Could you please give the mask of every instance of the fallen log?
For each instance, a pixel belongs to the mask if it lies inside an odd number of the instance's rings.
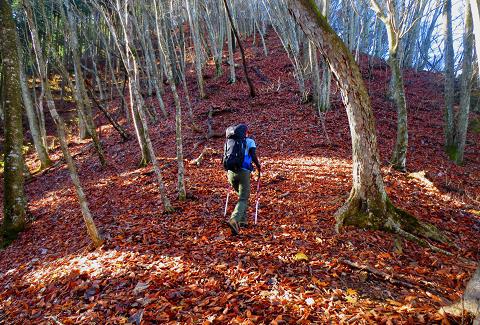
[[[421,280],[417,283],[413,283],[401,276],[392,274],[388,274],[384,272],[371,267],[367,265],[362,265],[352,261],[345,259],[339,259],[340,263],[344,264],[356,269],[366,271],[374,275],[395,285],[402,286],[411,289],[416,289],[419,287],[428,292],[437,296],[446,303],[450,303],[451,301],[443,296],[444,295],[435,289],[431,288],[431,286],[428,282]]]

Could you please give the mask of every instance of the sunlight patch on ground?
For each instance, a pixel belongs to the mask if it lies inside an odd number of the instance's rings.
[[[67,256],[56,260],[52,262],[47,262],[34,270],[26,274],[23,278],[25,282],[34,285],[42,283],[44,284],[59,278],[66,277],[74,270],[80,273],[86,273],[91,277],[97,278],[108,274],[108,277],[114,277],[122,274],[131,267],[132,261],[144,260],[143,255],[132,252],[125,252],[113,250],[103,252],[92,252],[85,255],[71,256]],[[149,263],[142,263],[142,267],[148,267],[152,269],[166,269],[180,271],[184,268],[180,257],[162,256],[157,256],[159,258]]]
[[[35,213],[36,210],[42,207],[57,207],[60,203],[64,205],[74,206],[76,210],[78,204],[75,196],[69,194],[73,187],[73,185],[56,190],[53,190],[43,194],[41,198],[37,200],[30,199],[29,204],[29,208],[32,213]]]
[[[267,159],[267,163],[271,165],[278,165],[282,166],[291,167],[304,171],[308,170],[313,171],[323,171],[326,169],[335,168],[338,170],[346,170],[350,171],[352,165],[350,161],[343,159],[333,158],[329,157],[307,156],[303,156],[301,157],[294,157],[282,159],[268,160]]]

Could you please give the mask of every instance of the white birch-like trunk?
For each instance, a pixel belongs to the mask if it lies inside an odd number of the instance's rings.
[[[48,76],[45,74],[46,70],[45,63],[39,40],[38,33],[32,19],[28,19],[33,46],[40,75],[41,83],[43,89],[45,93],[48,108],[57,128],[58,137],[61,149],[67,164],[71,179],[74,185],[84,221],[86,225],[87,231],[96,248],[102,245],[103,241],[95,225],[82,187],[78,175],[74,161],[68,149],[68,145],[66,139],[65,124],[63,120],[56,110],[52,94],[51,94]],[[27,13],[27,17],[32,18],[32,8],[29,0],[23,0]]]
[[[206,94],[204,88],[204,82],[202,70],[203,62],[203,57],[201,41],[199,31],[199,25],[197,7],[196,0],[185,0],[185,4],[187,12],[191,35],[193,40],[195,56],[195,66],[197,78],[197,81],[200,98],[205,98]]]
[[[40,161],[40,171],[50,166],[52,162],[49,157],[47,148],[42,140],[37,116],[30,95],[27,79],[25,75],[22,58],[23,50],[18,40],[17,41],[17,49],[19,61],[19,71],[20,83],[22,94],[23,101],[34,145],[38,157]]]
[[[82,119],[86,122],[87,130],[92,139],[93,143],[102,165],[105,166],[106,162],[101,143],[98,136],[93,118],[93,114],[90,100],[85,87],[79,52],[79,46],[75,20],[68,1],[64,2],[66,9],[66,14],[67,22],[65,25],[70,37],[70,45],[71,47],[75,73],[75,88],[79,95],[79,99],[83,104],[85,111],[79,110]],[[62,16],[64,16],[64,12],[62,7],[61,12]]]
[[[463,163],[467,132],[471,98],[473,51],[473,29],[472,14],[469,2],[471,0],[467,0],[465,8],[465,27],[463,43],[464,53],[462,67],[462,73],[460,93],[460,105],[455,126],[456,128],[454,136],[454,148],[449,152],[450,156],[455,163],[459,165]]]

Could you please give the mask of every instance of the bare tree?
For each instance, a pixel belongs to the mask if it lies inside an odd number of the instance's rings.
[[[22,59],[23,55],[23,50],[18,40],[17,41],[17,49],[19,61],[20,68],[19,72],[20,82],[22,93],[23,104],[26,112],[30,130],[35,148],[40,162],[40,171],[50,166],[52,163],[48,154],[48,151],[42,139],[40,127],[38,122],[38,118],[34,108],[29,90],[27,79],[25,73]]]
[[[441,240],[445,240],[444,236],[432,225],[420,221],[391,203],[385,191],[383,179],[380,170],[380,164],[375,131],[375,122],[369,97],[358,67],[349,50],[330,26],[313,2],[306,0],[288,0],[288,6],[292,15],[310,39],[315,42],[328,63],[333,74],[339,85],[343,102],[346,108],[352,141],[353,179],[353,186],[347,201],[336,213],[337,229],[345,225],[354,225],[365,228],[378,229],[394,232],[421,243],[426,244],[419,236]]]
[[[82,213],[88,233],[95,246],[100,246],[103,241],[95,225],[82,187],[78,175],[74,161],[68,149],[68,145],[66,139],[65,124],[62,117],[57,112],[51,91],[44,57],[40,45],[38,33],[36,26],[30,18],[28,23],[29,23],[31,37],[34,50],[42,87],[46,97],[48,108],[57,128],[58,137],[63,155],[67,163],[71,178],[76,190],[78,200],[80,204]],[[32,10],[31,4],[29,0],[23,0],[23,4],[26,9],[28,18],[28,12]]]
[[[103,149],[98,136],[93,118],[91,103],[86,90],[84,81],[79,52],[79,45],[75,21],[69,1],[63,1],[63,3],[66,7],[66,29],[70,37],[70,43],[75,72],[75,84],[78,94],[78,99],[77,103],[81,102],[86,111],[79,110],[81,117],[85,122],[88,132],[91,137],[102,165],[106,165],[105,155],[104,157]],[[65,13],[61,4],[60,5],[60,12],[65,19]]]
[[[190,27],[191,35],[193,41],[195,54],[195,66],[197,77],[197,82],[198,86],[199,94],[201,98],[205,98],[206,94],[204,88],[204,83],[202,71],[203,63],[203,56],[199,31],[199,26],[198,13],[197,0],[185,0],[185,4],[188,15],[188,19]]]
[[[465,27],[463,39],[463,47],[464,51],[463,55],[462,72],[460,92],[460,106],[455,122],[455,129],[453,146],[447,149],[451,159],[457,164],[463,164],[466,139],[471,98],[473,51],[473,29],[472,14],[470,6],[470,0],[467,0],[465,8]]]
[[[397,133],[395,146],[392,155],[391,162],[394,168],[402,171],[406,171],[406,160],[408,144],[407,108],[402,72],[400,66],[399,52],[400,48],[400,40],[406,33],[408,28],[405,24],[408,10],[404,8],[402,20],[399,21],[399,13],[396,7],[396,2],[393,0],[385,0],[385,5],[381,6],[376,0],[370,0],[372,8],[376,13],[379,18],[385,25],[387,31],[389,46],[389,57],[388,61],[391,69],[391,90],[397,110]]]

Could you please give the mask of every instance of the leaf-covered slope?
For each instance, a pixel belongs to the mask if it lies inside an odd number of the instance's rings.
[[[195,133],[189,126],[188,117],[184,117],[184,150],[187,160],[187,186],[189,201],[175,204],[177,212],[164,216],[152,167],[138,168],[139,152],[135,140],[123,143],[111,127],[102,126],[101,133],[110,165],[109,169],[101,169],[92,149],[82,152],[86,142],[72,139],[76,160],[95,221],[107,240],[101,250],[91,250],[67,169],[62,165],[35,179],[27,185],[30,211],[34,219],[17,241],[0,253],[0,318],[9,323],[52,323],[57,320],[65,324],[145,322],[149,323],[182,322],[221,322],[270,323],[359,321],[424,323],[442,319],[435,311],[448,301],[458,299],[475,265],[460,261],[458,255],[474,261],[479,260],[480,210],[480,173],[479,134],[469,133],[465,166],[458,167],[449,162],[442,149],[442,78],[435,73],[405,71],[409,116],[410,144],[407,167],[412,174],[402,174],[390,169],[386,163],[393,145],[396,127],[394,106],[385,96],[389,75],[384,63],[376,62],[370,74],[362,57],[362,68],[376,114],[379,144],[388,194],[396,205],[437,226],[449,235],[456,246],[441,246],[455,254],[451,257],[437,254],[408,242],[396,241],[390,234],[352,229],[340,234],[335,234],[333,214],[346,198],[351,186],[350,140],[347,119],[337,91],[333,90],[333,111],[326,113],[326,127],[331,143],[327,141],[312,106],[300,104],[290,63],[279,42],[272,34],[269,38],[270,57],[264,57],[261,48],[246,42],[248,60],[262,75],[251,72],[259,95],[254,99],[248,99],[248,88],[238,67],[239,83],[227,85],[227,75],[215,80],[213,63],[206,70],[207,100],[195,101],[196,122],[205,128],[204,134]],[[220,164],[223,138],[214,138],[205,142],[207,112],[212,106],[215,111],[213,122],[215,132],[220,133],[231,123],[247,122],[257,143],[263,171],[258,225],[252,225],[254,188],[252,184],[250,216],[251,226],[237,238],[232,237],[224,224],[223,209],[227,192],[226,179]],[[175,142],[175,125],[172,117],[152,128],[152,136],[158,157],[165,166],[165,181],[172,199],[176,197]],[[344,264],[345,259],[374,268],[387,274],[395,274],[414,284],[414,288],[391,284],[380,276]],[[190,164],[205,147],[212,148],[200,165]],[[189,83],[191,94],[197,94],[192,71]],[[171,113],[173,109],[172,98],[167,98]]]

